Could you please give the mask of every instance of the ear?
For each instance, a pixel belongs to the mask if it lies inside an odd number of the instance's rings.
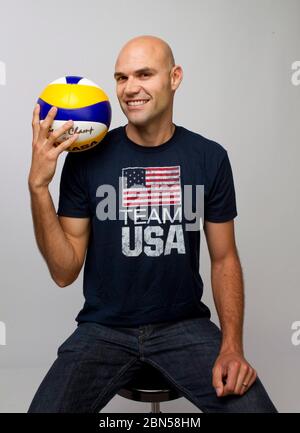
[[[179,65],[175,65],[172,67],[171,74],[171,85],[173,90],[176,90],[179,86],[183,78],[183,70],[181,66]]]

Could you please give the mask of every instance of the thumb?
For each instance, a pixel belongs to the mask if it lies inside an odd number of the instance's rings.
[[[222,375],[222,369],[221,365],[216,365],[213,371],[213,385],[216,391],[217,395],[217,396],[221,396],[223,392],[224,384],[223,386]]]

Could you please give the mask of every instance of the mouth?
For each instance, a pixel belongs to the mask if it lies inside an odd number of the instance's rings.
[[[145,105],[149,102],[149,100],[143,99],[138,99],[136,100],[126,101],[126,104],[127,106],[130,110],[135,109],[139,109]]]

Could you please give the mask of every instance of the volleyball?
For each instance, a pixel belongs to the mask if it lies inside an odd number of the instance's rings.
[[[111,108],[108,96],[102,88],[87,78],[76,76],[64,76],[54,81],[47,85],[40,95],[37,101],[40,105],[40,121],[44,120],[52,106],[57,107],[57,112],[54,120],[49,130],[50,133],[56,130],[69,120],[73,120],[73,124],[71,128],[55,141],[56,146],[70,137],[75,134],[79,134],[78,139],[65,150],[72,152],[78,152],[87,150],[92,148],[102,141],[109,129],[111,121]]]

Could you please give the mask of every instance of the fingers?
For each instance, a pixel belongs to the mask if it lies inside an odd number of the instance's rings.
[[[250,366],[250,368],[247,375],[246,376],[243,381],[244,384],[247,384],[247,386],[242,386],[242,389],[240,394],[243,395],[253,384],[256,381],[257,375],[256,371],[252,368]]]
[[[226,354],[222,353],[217,359],[213,368],[213,385],[216,390],[218,396],[225,396],[231,394],[237,394],[242,395],[250,388],[257,378],[257,373],[245,359],[240,354],[232,353]]]
[[[37,140],[39,135],[40,127],[40,118],[39,120],[40,105],[38,104],[36,104],[33,111],[32,127],[33,133],[33,142],[34,144]]]
[[[241,394],[245,392],[248,387],[244,386],[244,384],[248,384],[247,378],[249,371],[250,367],[249,365],[244,363],[245,364],[241,364],[237,380],[235,390],[234,388],[234,393],[237,394]]]
[[[247,363],[241,363],[237,361],[231,361],[228,366],[228,372],[226,380],[226,384],[224,386],[222,396],[225,396],[230,394],[234,394],[243,395],[252,385],[255,381],[257,376],[256,371]],[[247,386],[243,385],[247,384]]]
[[[217,364],[213,369],[213,386],[215,389],[218,396],[220,396],[223,394],[224,386],[222,378],[223,380],[223,370],[221,364]]]
[[[42,140],[48,139],[49,129],[51,125],[52,124],[57,112],[57,107],[52,107],[48,112],[48,113],[46,117],[40,124],[40,133],[39,138]]]
[[[238,394],[241,395],[243,394],[249,389],[256,379],[257,374],[255,370],[247,363],[242,363],[240,366],[239,372],[237,380],[235,389],[234,390],[234,394]]]
[[[60,155],[58,154],[62,153],[65,149],[66,151],[68,147],[76,141],[79,135],[80,134],[74,134],[73,136],[59,144],[53,149],[49,152],[56,158]]]
[[[58,138],[64,134],[72,127],[74,121],[70,120],[69,121],[65,123],[59,128],[51,133],[48,138],[47,143],[52,147],[55,143]]]
[[[233,394],[236,387],[236,385],[239,373],[240,367],[240,363],[237,361],[233,361],[229,363],[228,367],[228,371],[226,381],[224,388],[223,396],[230,394]]]

